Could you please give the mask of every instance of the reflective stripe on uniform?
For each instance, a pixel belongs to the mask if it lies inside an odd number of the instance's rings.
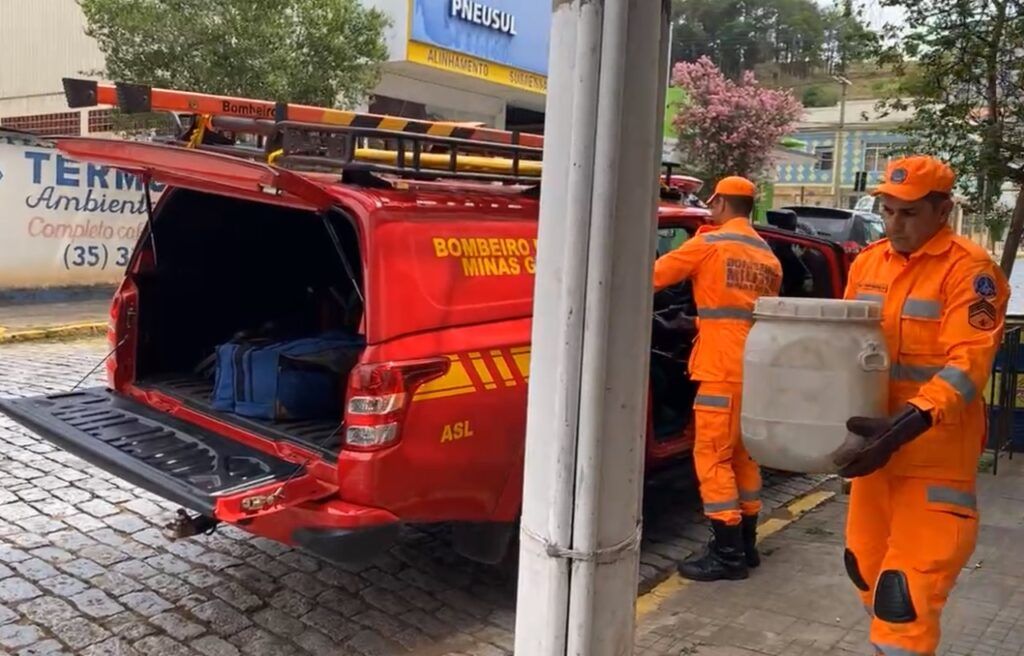
[[[727,396],[707,395],[699,394],[695,397],[695,405],[711,407],[728,408],[730,403],[730,398]]]
[[[890,368],[890,379],[920,383],[925,383],[937,376],[953,387],[967,403],[973,401],[977,394],[977,388],[967,373],[958,367],[950,366],[945,367],[922,365],[912,365],[897,363]]]
[[[959,368],[952,366],[946,366],[936,374],[939,378],[951,385],[961,396],[966,402],[970,402],[977,396],[977,390],[975,385],[966,372]]]
[[[702,319],[728,319],[753,320],[753,311],[740,307],[726,307],[704,308],[698,307],[698,316]]]
[[[761,239],[747,235],[732,233],[717,233],[705,235],[705,239],[708,243],[712,243],[724,241],[729,241],[742,243],[757,248],[770,251],[771,249],[769,245]]]
[[[869,293],[856,293],[856,300],[876,302],[879,303],[884,303],[885,297],[883,294]]]
[[[873,645],[879,652],[885,656],[929,656],[929,654],[906,649],[901,647],[873,643]]]
[[[927,491],[927,500],[931,503],[939,503],[957,506],[971,510],[977,510],[977,499],[974,493],[943,486],[930,486]]]
[[[746,502],[752,502],[760,500],[760,492],[761,492],[760,488],[753,490],[739,490],[739,496],[740,500]]]
[[[932,319],[941,319],[941,305],[938,301],[934,300],[911,298],[907,298],[902,309],[902,318]]]
[[[917,365],[910,365],[899,363],[895,363],[890,370],[890,378],[894,380],[910,381],[920,383],[928,382],[931,378],[938,374],[942,371],[942,367],[937,366]]]
[[[723,512],[733,510],[739,510],[739,499],[732,499],[732,500],[720,502],[704,502],[704,511],[708,513],[715,512]]]

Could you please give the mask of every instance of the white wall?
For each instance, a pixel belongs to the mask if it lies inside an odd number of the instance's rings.
[[[68,111],[63,97],[61,77],[82,77],[83,71],[102,68],[104,61],[96,43],[84,33],[85,21],[78,4],[73,0],[0,0],[0,117]]]
[[[386,14],[391,20],[391,26],[386,35],[386,39],[390,55],[390,61],[402,61],[406,60],[409,28],[409,0],[362,0],[361,4],[369,8],[375,8]]]

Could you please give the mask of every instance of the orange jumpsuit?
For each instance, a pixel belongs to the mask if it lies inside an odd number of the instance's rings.
[[[847,528],[846,568],[872,618],[871,639],[877,651],[888,656],[934,655],[940,641],[940,615],[958,574],[974,550],[978,527],[975,485],[977,463],[983,447],[986,425],[983,391],[1001,340],[1008,296],[1006,277],[982,248],[945,228],[909,258],[895,252],[885,239],[871,245],[856,258],[850,272],[846,298],[878,301],[883,304],[883,328],[892,360],[889,409],[893,414],[909,403],[931,414],[934,427],[896,452],[888,464],[878,472],[853,480]]]
[[[714,231],[700,231],[677,249],[659,258],[655,265],[654,288],[659,290],[689,279],[692,283],[698,314],[699,333],[690,358],[690,378],[701,383],[694,404],[696,435],[694,453],[695,467],[706,516],[730,525],[740,524],[742,515],[756,515],[760,510],[761,478],[759,468],[743,447],[740,437],[740,410],[743,351],[753,319],[753,309],[757,297],[778,295],[781,284],[781,265],[769,246],[756,232],[746,218],[739,217],[727,221]]]

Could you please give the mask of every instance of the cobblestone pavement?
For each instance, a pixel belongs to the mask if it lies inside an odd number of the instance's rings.
[[[764,541],[765,564],[745,582],[686,586],[639,625],[636,656],[755,656],[783,654],[787,656],[832,655],[836,656],[873,655],[868,643],[869,621],[845,574],[841,558],[848,497],[841,495]],[[998,476],[979,475],[979,502],[982,514],[979,544],[958,582],[943,614],[943,638],[939,656],[1017,656],[1024,653],[1024,576],[1020,568],[1024,538],[1024,458],[1001,462]]]
[[[170,544],[158,530],[176,508],[57,449],[5,417],[0,417],[0,655],[75,654],[85,656],[250,656],[343,655],[496,656],[512,653],[515,577],[507,571],[474,565],[452,553],[441,531],[409,530],[399,545],[369,565],[345,567],[326,563],[308,554],[228,527],[210,535]],[[688,556],[705,538],[691,484],[677,478],[669,485],[654,485],[647,495],[641,589],[649,588],[669,574],[673,559]],[[106,354],[103,340],[63,343],[35,343],[0,347],[0,396],[26,396],[68,390]],[[769,507],[784,503],[821,482],[802,478],[772,477],[764,496]],[[98,373],[85,384],[100,384]]]

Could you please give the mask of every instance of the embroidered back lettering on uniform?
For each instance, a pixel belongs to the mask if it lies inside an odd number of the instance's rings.
[[[774,268],[767,264],[736,258],[727,258],[726,263],[726,286],[731,288],[757,292],[762,295],[771,295],[776,294],[781,282],[781,276]]]

